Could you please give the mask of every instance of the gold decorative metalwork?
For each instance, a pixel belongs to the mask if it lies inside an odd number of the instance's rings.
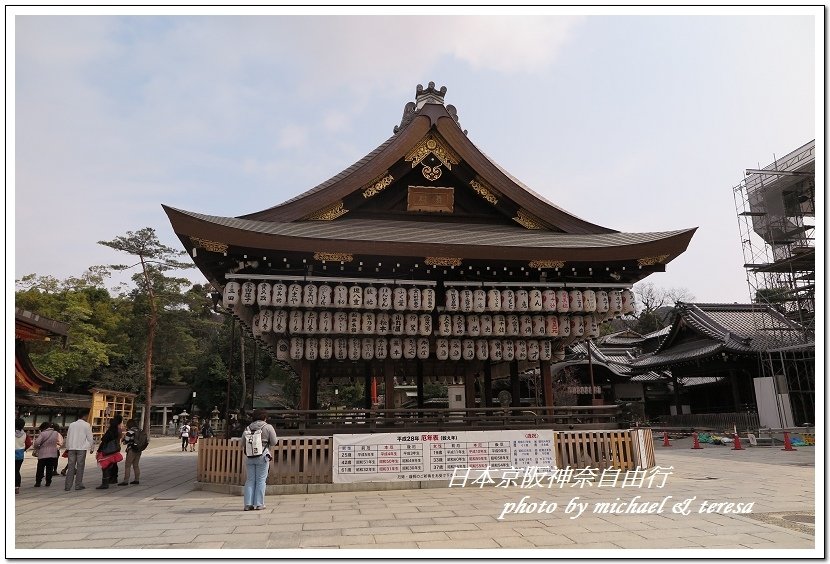
[[[647,257],[637,259],[638,266],[650,266],[662,263],[670,256],[667,253],[662,255]]]
[[[343,262],[351,262],[355,259],[352,254],[344,253],[336,253],[320,252],[316,252],[313,256],[314,260],[322,261]]]
[[[517,216],[512,218],[515,221],[527,229],[536,230],[544,229],[544,228],[535,217],[522,208],[517,211]]]
[[[470,180],[470,185],[476,193],[492,205],[496,205],[498,203],[498,199],[494,192],[490,187],[485,185],[482,181],[476,179]]]
[[[565,264],[565,261],[553,260],[533,260],[528,263],[530,268],[552,268],[556,269],[563,268]]]
[[[224,253],[228,252],[228,245],[224,243],[214,241],[200,238],[196,237],[190,237],[191,242],[193,243],[195,247],[204,249],[211,252]]]
[[[422,170],[422,174],[427,180],[434,181],[438,180],[441,177],[442,173],[441,165],[435,165],[434,167],[424,164]]]
[[[405,161],[412,162],[412,168],[414,168],[424,160],[430,154],[434,155],[448,170],[452,170],[452,165],[457,165],[461,160],[459,156],[436,136],[432,134],[428,134],[406,155]]]
[[[308,220],[331,221],[347,213],[348,209],[345,208],[342,200],[331,205],[321,209],[305,217],[304,219]]]
[[[425,257],[424,264],[431,266],[460,266],[462,262],[462,258],[444,257]]]
[[[369,183],[369,186],[363,190],[362,196],[367,199],[376,195],[393,183],[393,176],[387,171],[378,178]]]

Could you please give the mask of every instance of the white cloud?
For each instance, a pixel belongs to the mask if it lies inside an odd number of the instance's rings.
[[[279,132],[277,146],[281,149],[296,149],[305,147],[308,143],[308,139],[309,135],[308,128],[296,124],[283,127]]]

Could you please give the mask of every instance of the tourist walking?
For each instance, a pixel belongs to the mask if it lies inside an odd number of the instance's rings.
[[[277,442],[277,436],[274,427],[266,422],[267,415],[264,410],[258,409],[253,412],[253,422],[242,432],[242,449],[246,456],[246,462],[247,476],[244,488],[243,510],[253,510],[265,509],[265,488],[269,465],[272,456],[270,450]]]
[[[24,460],[25,451],[31,447],[32,443],[32,438],[24,431],[25,421],[22,417],[15,420],[15,433],[14,437],[15,451],[15,493],[19,494],[22,480],[20,470]]]
[[[67,468],[65,484],[65,491],[70,491],[73,485],[76,490],[84,490],[83,479],[87,452],[94,453],[94,440],[90,424],[86,421],[88,414],[82,412],[77,420],[68,426],[65,444],[67,455]]]
[[[214,432],[209,420],[206,419],[203,424],[200,430],[200,435],[201,433],[202,438],[210,438],[214,436]]]
[[[57,465],[58,452],[63,443],[63,439],[59,432],[52,428],[50,422],[44,422],[40,427],[40,433],[33,443],[33,447],[37,453],[38,460],[34,487],[40,487],[45,475],[45,486],[50,487],[55,469]]]
[[[190,429],[190,425],[185,422],[184,421],[180,429],[181,445],[181,449],[183,452],[187,450],[189,439]]]
[[[124,458],[120,453],[120,445],[122,437],[123,422],[123,418],[120,414],[114,416],[111,421],[107,430],[102,437],[101,441],[96,454],[97,461],[102,470],[102,484],[95,489],[108,489],[111,483],[117,482],[117,463]]]
[[[141,454],[149,442],[146,433],[138,427],[135,421],[131,419],[126,424],[127,430],[123,441],[126,446],[126,457],[123,481],[118,483],[119,486],[127,486],[128,484],[139,485],[140,471],[139,465]],[[131,483],[130,478],[131,469],[134,473],[134,479]]]
[[[190,430],[188,438],[188,442],[191,452],[194,452],[196,445],[198,441],[199,434],[198,425],[194,424],[190,424]]]

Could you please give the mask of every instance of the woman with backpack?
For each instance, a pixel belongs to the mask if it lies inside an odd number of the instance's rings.
[[[139,463],[142,451],[146,448],[147,438],[145,433],[139,428],[134,420],[130,418],[126,425],[128,429],[124,437],[123,441],[126,447],[126,457],[123,481],[118,483],[119,486],[127,486],[128,484],[139,485],[140,472]],[[131,468],[134,472],[134,480],[130,481]]]
[[[253,422],[242,432],[242,448],[246,458],[247,479],[244,488],[243,511],[265,509],[265,488],[271,456],[270,449],[277,443],[277,436],[274,427],[266,422],[267,415],[264,410],[258,409],[253,412]]]
[[[190,426],[184,421],[180,429],[181,447],[182,452],[185,452],[187,450],[188,442],[189,442]]]

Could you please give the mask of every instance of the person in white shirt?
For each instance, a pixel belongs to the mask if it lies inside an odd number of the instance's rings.
[[[91,426],[85,419],[89,416],[85,413],[79,416],[79,419],[69,425],[65,442],[65,447],[68,452],[68,469],[65,484],[65,491],[70,491],[74,482],[76,490],[84,490],[83,479],[87,450],[91,454],[94,449],[94,441]]]

